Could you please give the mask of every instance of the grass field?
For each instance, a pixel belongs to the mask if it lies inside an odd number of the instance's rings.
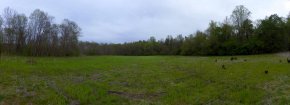
[[[113,104],[119,105],[121,104],[146,105],[150,104],[165,105],[201,105],[208,104],[219,105],[270,104],[285,105],[290,104],[290,64],[288,64],[284,56],[272,55],[237,56],[237,60],[231,61],[229,57],[194,57],[172,56],[93,56],[61,58],[37,57],[31,58],[27,57],[5,56],[1,56],[0,71],[0,105],[44,105],[48,104],[53,105],[87,105],[94,104],[98,105]],[[265,74],[265,70],[268,70],[268,74]],[[221,68],[224,64],[225,69]]]

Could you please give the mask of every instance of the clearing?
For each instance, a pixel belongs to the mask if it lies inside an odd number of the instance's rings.
[[[173,56],[95,56],[73,57],[66,58],[64,57],[30,57],[8,56],[2,56],[0,63],[0,105],[13,105],[21,104],[44,105],[48,104],[53,105],[81,105],[94,104],[98,105],[105,104],[140,104],[145,105],[149,104],[168,105],[207,104],[221,105],[270,104],[285,105],[290,103],[290,65],[287,61],[285,56],[280,56],[276,54],[270,55],[236,56],[237,59],[231,60],[230,56],[216,57],[195,57]]]

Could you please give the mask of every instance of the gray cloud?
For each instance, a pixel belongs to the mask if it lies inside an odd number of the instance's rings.
[[[281,16],[286,16],[290,10],[290,1],[288,0],[233,0],[0,0],[0,9],[3,9],[8,6],[16,10],[20,13],[24,13],[28,15],[35,9],[37,8],[47,12],[51,15],[55,17],[55,22],[60,23],[62,19],[67,18],[77,22],[82,29],[82,35],[81,40],[104,42],[112,42],[116,43],[128,41],[144,40],[152,36],[154,36],[159,39],[167,36],[168,35],[175,35],[180,34],[187,35],[193,33],[197,30],[205,30],[210,20],[221,21],[227,16],[229,16],[236,5],[244,5],[253,12],[252,19],[254,20],[263,18],[268,15],[276,13]]]

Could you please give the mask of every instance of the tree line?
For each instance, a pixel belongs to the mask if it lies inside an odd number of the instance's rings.
[[[157,40],[153,37],[151,37],[147,40],[143,40],[132,42],[126,42],[121,44],[89,42],[85,41],[77,41],[81,30],[75,22],[66,19],[60,24],[53,23],[53,18],[43,11],[35,10],[28,18],[23,14],[19,14],[10,8],[4,9],[3,19],[0,17],[0,33],[2,41],[0,45],[1,53],[10,54],[16,54],[38,56],[62,56],[85,55],[243,55],[269,53],[281,52],[290,50],[290,14],[286,17],[281,17],[276,14],[270,15],[263,19],[257,20],[253,22],[251,19],[251,13],[247,8],[242,5],[238,5],[233,11],[231,15],[222,22],[211,21],[207,29],[203,31],[198,31],[195,33],[187,36],[179,35],[175,37],[169,35],[164,39]]]
[[[54,17],[49,15],[45,12],[38,9],[34,10],[29,17],[26,17],[25,14],[21,14],[14,10],[8,7],[4,9],[3,16],[0,16],[0,53],[3,54],[16,55],[39,56],[72,56],[79,55],[78,37],[79,37],[81,29],[79,27],[76,23],[67,19],[64,19],[61,24],[54,23]]]
[[[194,34],[186,36],[178,35],[177,37],[167,36],[165,39],[157,40],[153,37],[151,37],[147,40],[143,40],[139,41],[121,44],[109,44],[90,42],[80,42],[81,52],[86,55],[244,55],[255,54],[270,53],[288,51],[290,50],[290,14],[286,17],[281,17],[275,14],[268,16],[264,19],[257,20],[255,23],[250,19],[251,13],[247,8],[242,5],[238,5],[233,11],[230,17],[226,17],[223,22],[219,22],[211,21],[208,28],[204,31],[198,31]]]

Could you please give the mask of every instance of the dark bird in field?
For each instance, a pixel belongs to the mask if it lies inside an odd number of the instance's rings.
[[[226,69],[225,65],[222,65],[222,69]]]
[[[290,63],[290,59],[288,58],[287,57],[287,62]]]
[[[265,74],[268,74],[268,70],[267,71],[266,69]]]

